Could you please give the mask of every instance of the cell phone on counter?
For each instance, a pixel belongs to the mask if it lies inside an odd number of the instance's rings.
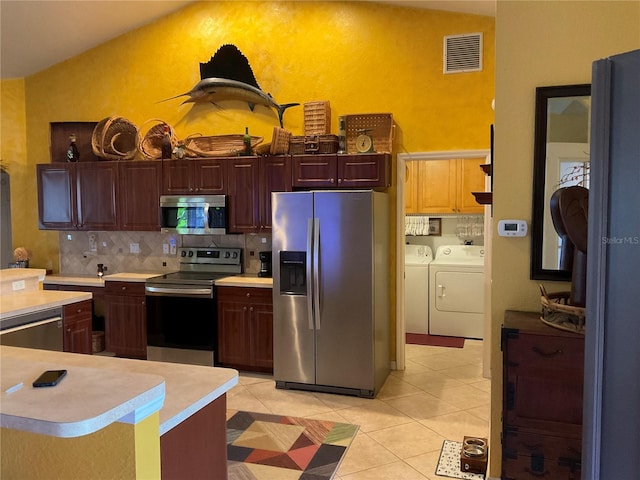
[[[33,387],[48,387],[57,385],[67,374],[67,370],[50,370],[42,373],[33,383]]]

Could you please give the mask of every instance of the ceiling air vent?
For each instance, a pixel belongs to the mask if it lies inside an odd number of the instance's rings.
[[[482,33],[469,34],[446,36],[444,38],[444,74],[452,73],[473,72],[482,70]]]

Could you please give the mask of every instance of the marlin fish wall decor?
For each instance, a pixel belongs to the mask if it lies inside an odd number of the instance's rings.
[[[247,59],[235,45],[228,44],[220,47],[207,63],[200,63],[201,80],[190,91],[165,100],[165,101],[189,95],[189,98],[182,103],[196,103],[209,102],[217,106],[216,102],[223,100],[235,100],[246,101],[251,111],[253,112],[256,104],[264,105],[277,111],[281,128],[283,124],[283,115],[285,110],[290,107],[299,105],[299,103],[277,104],[271,95],[261,90]]]

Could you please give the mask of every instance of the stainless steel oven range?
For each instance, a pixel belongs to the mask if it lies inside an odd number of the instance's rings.
[[[180,258],[180,271],[148,279],[145,284],[147,313],[147,358],[151,360],[212,366],[217,364],[217,305],[215,281],[226,276],[242,273],[241,248],[215,248],[181,248],[177,251]]]

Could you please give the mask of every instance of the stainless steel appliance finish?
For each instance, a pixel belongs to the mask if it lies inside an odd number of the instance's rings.
[[[3,319],[0,332],[0,344],[10,346],[59,351],[63,351],[63,340],[62,307]]]
[[[151,278],[145,284],[147,311],[147,359],[152,360],[213,366],[217,363],[217,306],[215,280],[230,275],[242,273],[241,248],[182,248],[178,251],[180,258],[180,271]]]
[[[312,192],[272,193],[273,235],[272,235],[274,319],[274,376],[277,388],[295,388],[372,397],[379,391],[389,372],[389,201],[385,194],[371,191],[316,191]]]
[[[162,195],[160,200],[161,231],[166,233],[193,234],[214,234],[221,235],[226,234],[227,220],[226,199],[224,195],[185,196],[173,195]]]

